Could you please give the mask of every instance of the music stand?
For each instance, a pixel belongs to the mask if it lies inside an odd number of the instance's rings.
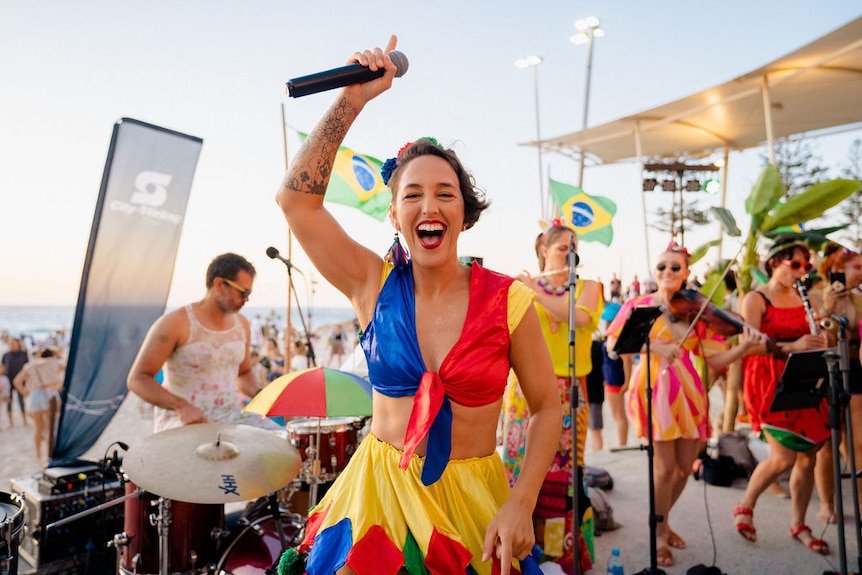
[[[825,388],[829,381],[829,374],[825,356],[825,352],[830,350],[819,349],[790,353],[779,380],[770,410],[774,412],[796,410],[817,407],[829,391]]]
[[[643,574],[662,574],[666,572],[658,568],[657,559],[657,523],[665,519],[655,514],[655,485],[653,461],[654,457],[654,452],[652,426],[652,396],[649,333],[655,321],[662,313],[662,308],[655,306],[639,306],[633,308],[622,329],[612,351],[616,354],[639,353],[645,345],[646,351],[646,387],[647,409],[647,446],[640,446],[648,453],[648,474],[650,514],[649,518],[650,538],[650,567],[639,572]]]

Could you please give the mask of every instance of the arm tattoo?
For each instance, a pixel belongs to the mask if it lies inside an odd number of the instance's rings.
[[[359,113],[342,97],[337,100],[303,143],[298,152],[293,169],[288,170],[282,185],[291,191],[324,196],[332,172],[332,168],[339,148],[349,128]]]

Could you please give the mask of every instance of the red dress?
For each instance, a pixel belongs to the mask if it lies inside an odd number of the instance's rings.
[[[770,355],[754,355],[743,358],[744,380],[744,398],[747,411],[754,431],[761,431],[762,427],[773,428],[794,434],[814,444],[824,441],[829,438],[827,401],[823,401],[815,408],[775,412],[770,411],[777,383],[786,362]],[[804,307],[776,308],[761,292],[756,292],[765,300],[766,310],[761,322],[760,331],[776,341],[793,341],[811,332]]]

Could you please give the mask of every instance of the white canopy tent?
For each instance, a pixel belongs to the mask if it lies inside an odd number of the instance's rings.
[[[599,165],[636,160],[642,175],[644,163],[683,158],[694,158],[723,153],[725,159],[722,178],[721,205],[725,205],[728,157],[730,152],[765,145],[774,162],[774,139],[804,134],[825,135],[840,130],[862,127],[862,16],[792,53],[732,80],[672,102],[610,122],[565,135],[524,144],[541,147],[543,153],[555,152],[579,159],[585,164]]]

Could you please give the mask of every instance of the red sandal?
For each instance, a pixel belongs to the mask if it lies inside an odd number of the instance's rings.
[[[736,521],[735,525],[736,529],[743,537],[749,541],[754,542],[757,540],[757,533],[756,529],[751,522]],[[734,518],[739,515],[746,515],[750,516],[753,522],[753,509],[738,504],[733,510]]]
[[[829,554],[829,547],[827,542],[821,539],[814,539],[812,535],[812,539],[807,543],[807,547],[816,553],[823,554]],[[802,532],[808,532],[811,537],[811,530],[809,526],[803,524],[796,527],[790,527],[790,533],[791,537],[802,543],[803,543],[799,536]]]

